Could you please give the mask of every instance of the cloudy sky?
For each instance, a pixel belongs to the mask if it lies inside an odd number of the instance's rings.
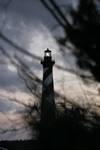
[[[97,89],[99,85],[96,83],[91,84],[89,87],[83,84],[82,80],[78,78],[76,74],[78,70],[76,64],[76,59],[69,50],[65,48],[66,52],[65,56],[61,54],[60,48],[56,41],[54,37],[55,34],[58,35],[58,29],[61,36],[63,33],[60,28],[55,28],[55,31],[51,30],[58,25],[51,15],[44,7],[39,0],[14,0],[6,7],[8,0],[0,0],[0,30],[6,37],[12,41],[18,46],[24,49],[33,55],[31,56],[27,56],[20,52],[14,47],[10,44],[6,42],[0,37],[0,50],[2,46],[9,56],[12,59],[15,55],[19,57],[25,64],[29,66],[34,73],[38,78],[42,80],[42,67],[39,60],[43,58],[44,50],[48,48],[52,50],[53,59],[55,59],[56,64],[54,67],[54,75],[55,91],[60,93],[60,94],[64,95],[75,102],[81,105],[86,105],[86,103],[100,105],[98,95]],[[26,139],[31,138],[31,130],[25,122],[23,116],[26,112],[25,105],[33,104],[36,99],[34,97],[28,90],[25,85],[24,81],[19,77],[17,70],[14,64],[0,51],[0,140],[10,139],[8,140],[17,139]],[[59,3],[76,6],[77,4],[75,0],[67,0],[65,3],[65,0],[59,0]],[[68,68],[65,70],[56,67],[57,65],[64,68]],[[66,70],[73,70],[75,72],[73,73]],[[32,58],[36,55],[36,59]],[[95,94],[95,102],[93,98]],[[93,93],[90,96],[89,93]],[[35,131],[34,134],[35,137]]]

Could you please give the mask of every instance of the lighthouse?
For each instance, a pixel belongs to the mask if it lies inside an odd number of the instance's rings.
[[[56,61],[52,60],[51,51],[48,49],[44,51],[44,58],[41,62],[41,63],[43,67],[43,77],[42,92],[41,107],[41,120],[43,124],[43,125],[48,126],[52,124],[54,122],[55,118],[55,111],[56,109],[54,97],[54,89],[53,74],[53,65],[56,63],[54,62]]]

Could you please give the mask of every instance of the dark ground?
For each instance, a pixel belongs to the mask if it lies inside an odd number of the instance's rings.
[[[69,110],[67,108],[63,114],[64,115],[57,115],[58,117],[53,123],[48,125],[46,123],[42,124],[42,122],[39,126],[40,136],[39,134],[38,140],[14,141],[1,141],[0,143],[0,147],[3,147],[9,150],[35,150],[40,149],[53,150],[85,150],[99,150],[100,148],[100,116],[96,116],[94,113],[93,120],[93,121],[89,123],[92,126],[90,127],[85,124],[88,122],[84,116],[84,115],[86,112],[85,111],[78,108],[77,108]]]
[[[33,150],[38,149],[38,142],[36,141],[31,140],[25,141],[20,141],[22,140],[18,141],[1,141],[0,144],[0,150],[3,150],[1,149],[2,147],[7,149],[10,150],[30,150],[33,149],[31,150],[35,149]]]

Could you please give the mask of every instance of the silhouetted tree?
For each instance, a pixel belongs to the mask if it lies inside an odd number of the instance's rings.
[[[62,28],[64,29],[65,37],[58,40],[59,43],[64,45],[66,46],[67,41],[74,45],[74,50],[72,50],[73,54],[77,57],[77,63],[79,67],[85,71],[86,70],[90,71],[94,76],[96,80],[100,81],[100,51],[99,53],[100,45],[100,13],[98,8],[97,10],[96,1],[92,0],[79,0],[79,5],[78,3],[77,9],[75,9],[71,7],[68,10],[68,14],[70,15],[70,19],[68,19],[67,15],[66,15],[58,4],[57,1],[53,0],[49,0],[48,2],[45,0],[41,0],[41,1],[50,12],[57,21]]]
[[[48,0],[49,4],[46,0],[41,0],[44,4],[49,10],[64,30],[65,34],[64,38],[59,40],[60,44],[61,44],[65,45],[67,41],[69,41],[77,48],[73,52],[77,57],[79,66],[84,69],[90,69],[96,78],[97,80],[97,74],[99,78],[99,76],[96,72],[97,68],[99,68],[100,64],[99,63],[99,39],[96,38],[100,31],[99,26],[100,24],[98,20],[99,16],[98,12],[96,9],[94,2],[92,1],[86,0],[88,1],[81,0],[79,6],[78,5],[78,10],[70,9],[70,16],[72,19],[72,21],[69,21],[58,4],[53,0]],[[65,96],[55,92],[55,95],[57,99],[64,100],[64,102],[69,104],[69,105],[73,106],[72,108],[68,109],[64,103],[60,104],[61,107],[63,107],[64,111],[62,115],[57,110],[57,117],[55,121],[55,126],[54,126],[49,130],[49,134],[50,136],[48,139],[50,143],[49,144],[52,142],[56,142],[58,148],[60,142],[65,144],[63,147],[66,145],[66,137],[67,135],[67,140],[71,139],[70,140],[71,143],[72,138],[74,143],[75,141],[76,136],[79,140],[80,138],[80,134],[85,130],[83,130],[81,125],[81,121],[83,121],[87,112],[87,110],[81,109],[76,103],[72,101],[68,98],[68,100]],[[41,96],[41,91],[40,93],[39,86],[40,86],[42,81],[37,76],[30,68],[17,54],[12,56],[10,54],[4,47],[0,45],[0,50],[5,57],[9,58],[10,62],[14,65],[15,65],[18,71],[19,76],[24,80],[26,86],[33,95],[35,96],[36,100],[39,100]],[[32,54],[25,49],[21,47],[9,37],[7,37],[0,29],[0,38],[1,38],[3,42],[7,44],[13,48],[13,51],[17,51],[19,54],[23,54],[24,56],[28,56],[39,61],[41,60],[41,58],[33,54]],[[34,103],[31,107],[30,105],[26,105],[22,102],[18,101],[18,99],[9,99],[11,100],[21,104],[28,108],[27,115],[24,117],[31,127],[34,129],[34,124],[33,123],[36,118],[35,118],[33,114],[34,112],[35,111],[39,113],[39,107],[35,104]],[[60,69],[64,69],[57,65],[55,65],[56,67]],[[85,139],[86,135],[84,131],[84,134],[83,139]],[[48,7],[50,3],[54,7]],[[85,9],[89,7],[89,10]],[[7,132],[6,130],[3,132]],[[94,51],[95,49],[96,53]],[[54,134],[54,139],[53,137]]]

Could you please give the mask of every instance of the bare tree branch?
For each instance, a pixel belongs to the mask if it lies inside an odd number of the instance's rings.
[[[26,50],[19,46],[14,42],[11,40],[9,40],[11,39],[6,37],[8,36],[5,36],[1,31],[0,33],[0,38],[2,39],[14,48],[15,48],[15,50],[19,51],[19,52],[31,57],[32,58],[37,60],[41,60],[41,57],[35,55],[30,53],[30,52],[27,51],[29,50]]]
[[[45,0],[41,0],[41,1],[43,4],[50,12],[57,21],[59,24],[60,25],[64,28],[65,28],[65,25],[59,17],[54,11],[48,4]]]

